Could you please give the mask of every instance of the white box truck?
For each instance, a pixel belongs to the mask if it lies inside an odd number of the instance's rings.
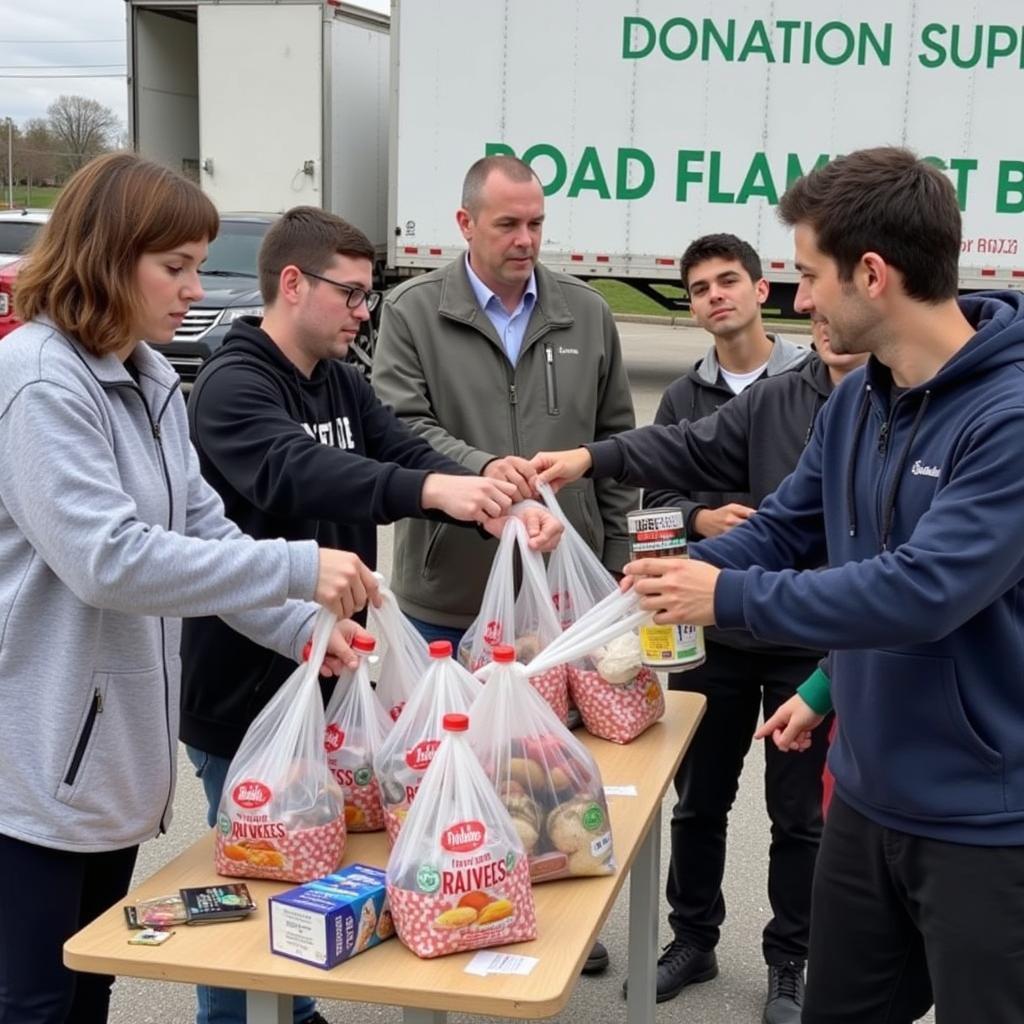
[[[394,0],[391,10],[390,268],[427,269],[443,264],[465,249],[454,220],[463,173],[476,158],[488,153],[513,152],[534,167],[548,195],[542,258],[547,265],[581,276],[625,279],[648,291],[656,281],[678,281],[678,256],[690,240],[706,232],[733,232],[754,244],[773,283],[773,304],[788,308],[795,286],[791,235],[778,223],[773,206],[790,181],[817,164],[856,148],[887,144],[906,145],[944,167],[958,189],[964,216],[962,288],[1024,287],[1024,147],[1014,119],[1024,98],[1024,26],[997,0],[929,0],[928,4],[887,0],[777,0],[772,4],[735,0],[646,0],[600,3],[552,0]]]
[[[136,151],[194,177],[222,211],[280,212],[297,204],[317,205],[343,214],[384,250],[387,232],[386,199],[389,90],[388,16],[354,4],[316,0],[127,0],[129,136]]]

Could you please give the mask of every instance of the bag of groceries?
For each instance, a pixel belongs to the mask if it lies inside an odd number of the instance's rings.
[[[562,633],[548,587],[542,554],[529,548],[527,530],[520,519],[511,516],[504,527],[483,596],[480,614],[464,635],[460,647],[460,660],[472,673],[491,661],[491,650],[497,644],[509,644],[515,647],[516,660],[526,664]],[[565,665],[557,665],[531,678],[530,682],[552,708],[562,723],[568,720],[568,688]],[[515,588],[515,554],[518,549],[523,575],[517,595]]]
[[[393,592],[382,584],[379,590],[381,607],[370,606],[368,629],[383,642],[376,688],[376,696],[392,720],[397,720],[405,704],[429,667],[429,659],[426,642],[401,610]],[[379,580],[384,580],[380,574],[376,574]]]
[[[466,714],[450,713],[443,717],[443,739],[423,779],[420,793],[391,852],[387,868],[387,895],[399,940],[420,957],[429,958],[467,950],[535,939],[536,918],[527,857],[515,826],[464,736],[469,723]]]
[[[469,743],[509,813],[529,858],[531,880],[535,883],[576,875],[607,875],[615,871],[608,810],[599,769],[589,752],[556,717],[550,707],[528,683],[521,664],[514,672],[515,651],[509,644],[493,647],[493,665],[489,666],[485,688],[472,706]]]
[[[309,658],[287,680],[251,724],[228,770],[218,811],[215,839],[215,864],[221,875],[299,882],[306,882],[333,872],[342,862],[346,839],[344,795],[329,769],[324,748],[325,723],[318,678],[336,618],[322,608],[316,616]]]
[[[452,644],[445,639],[429,643],[430,667],[406,704],[399,718],[377,752],[374,764],[381,790],[389,847],[395,843],[424,775],[441,743],[443,716],[450,712],[467,712],[481,690],[480,682],[452,659]]]
[[[657,673],[643,664],[639,636],[635,628],[593,648],[567,664],[567,679],[570,696],[580,712],[585,728],[594,735],[619,743],[628,743],[665,714],[664,694]],[[567,629],[605,602],[615,602],[619,587],[561,510],[549,485],[541,484],[538,491],[550,510],[564,525],[563,537],[549,559],[548,580],[563,629]]]
[[[376,698],[370,682],[368,659],[375,649],[375,639],[357,636],[350,644],[360,659],[357,668],[341,672],[325,712],[324,746],[330,770],[344,792],[346,828],[348,832],[370,832],[384,829],[385,821],[379,786],[373,767],[373,759],[392,727],[392,721]]]

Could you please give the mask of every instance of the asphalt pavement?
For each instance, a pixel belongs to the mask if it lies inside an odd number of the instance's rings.
[[[713,981],[687,988],[677,999],[657,1007],[656,1021],[701,1024],[759,1024],[768,980],[761,952],[761,930],[770,915],[766,892],[769,825],[763,803],[763,752],[755,745],[748,754],[740,789],[730,820],[728,857],[724,887],[727,915],[718,952],[720,975]],[[644,323],[621,323],[620,331],[639,424],[651,422],[664,387],[705,351],[711,338],[699,329]],[[563,1024],[623,1024],[626,1015],[620,987],[626,975],[629,888],[626,884],[611,912],[602,935],[611,955],[611,967],[602,977],[582,978],[564,1012],[551,1020]],[[194,1020],[195,1002],[192,988],[178,984],[122,978],[115,983],[109,1020],[115,1024],[184,1024]],[[205,798],[181,747],[174,819],[167,835],[145,844],[140,852],[136,882],[150,875],[205,833]],[[319,1009],[332,1024],[357,1022],[400,1024],[402,1011],[398,1007],[323,1002]],[[391,558],[391,529],[380,529],[381,570],[387,575]],[[668,863],[668,829],[672,790],[663,807],[662,868]],[[664,912],[660,924],[661,943],[671,940]],[[452,1013],[452,1024],[467,1024],[475,1018]],[[225,941],[230,941],[229,929],[225,927]]]

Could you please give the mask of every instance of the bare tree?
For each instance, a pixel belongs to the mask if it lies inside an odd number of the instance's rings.
[[[57,142],[67,168],[72,171],[76,170],[93,157],[108,150],[120,126],[119,120],[112,110],[93,99],[76,95],[62,95],[50,105],[47,112],[50,129]]]
[[[15,148],[16,162],[16,176],[25,182],[29,189],[35,185],[54,182],[58,174],[60,145],[55,138],[45,118],[34,118],[25,122],[22,132],[21,145]]]

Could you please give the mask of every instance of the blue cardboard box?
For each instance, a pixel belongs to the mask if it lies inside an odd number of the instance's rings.
[[[368,865],[352,864],[332,874],[271,897],[269,901],[271,951],[327,970],[393,936],[394,927],[387,901],[385,871]]]

